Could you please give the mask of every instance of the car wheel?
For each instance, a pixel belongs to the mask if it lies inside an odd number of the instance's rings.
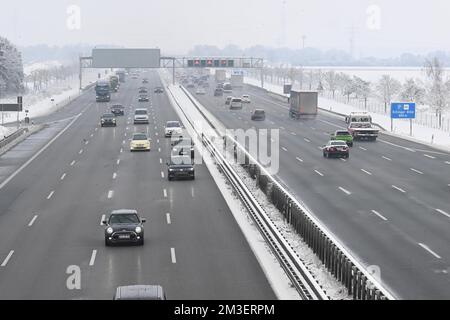
[[[110,243],[108,239],[106,237],[105,240],[105,245],[106,247],[110,246]]]
[[[353,147],[353,142],[352,142],[348,145],[351,147]]]
[[[142,246],[144,245],[144,238],[143,238],[139,241],[139,245]]]
[[[195,180],[195,175],[192,175],[192,178],[190,179]]]
[[[170,176],[168,176],[168,181],[172,181],[172,177]]]

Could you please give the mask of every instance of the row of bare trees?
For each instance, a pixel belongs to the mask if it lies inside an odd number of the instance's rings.
[[[383,103],[385,113],[387,113],[391,102],[398,100],[412,102],[429,105],[439,119],[439,126],[442,127],[442,114],[447,111],[450,111],[450,81],[445,74],[445,68],[442,62],[437,58],[426,59],[423,69],[426,76],[425,82],[419,79],[411,78],[406,79],[403,83],[389,75],[385,73],[376,84],[356,76],[351,76],[345,73],[332,70],[323,72],[321,69],[307,69],[300,67],[294,67],[284,66],[268,68],[264,69],[263,74],[266,81],[279,84],[290,83],[305,90],[316,90],[320,91],[327,90],[332,93],[333,99],[337,92],[346,97],[348,102],[353,98],[358,99],[363,99],[366,107],[368,99],[374,99]]]
[[[25,78],[26,83],[31,83],[31,88],[34,92],[38,92],[43,90],[47,88],[50,84],[56,82],[60,82],[73,77],[77,74],[78,70],[76,65],[75,64],[71,65],[46,68],[38,69],[31,71]]]

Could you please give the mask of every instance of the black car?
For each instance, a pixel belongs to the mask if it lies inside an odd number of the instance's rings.
[[[223,96],[223,89],[219,88],[216,88],[214,91],[214,96]]]
[[[184,155],[172,154],[168,163],[167,161],[168,171],[168,180],[170,181],[176,178],[188,178],[194,180],[195,178],[195,171],[193,161],[191,155]]]
[[[261,109],[256,109],[252,112],[251,119],[251,120],[260,121],[264,121],[265,119],[265,110]]]
[[[145,79],[142,80],[143,85],[144,84],[148,84],[149,82],[149,80],[145,78]]]
[[[149,102],[149,98],[146,94],[142,94],[140,95],[139,96],[138,101],[141,102]]]
[[[118,105],[113,105],[111,108],[111,113],[115,115],[116,116],[120,115],[124,115],[124,109],[123,105],[117,104]]]
[[[144,245],[144,229],[143,225],[147,219],[139,217],[136,210],[128,209],[121,209],[119,210],[113,210],[107,219],[103,220],[102,223],[105,227],[104,233],[105,239],[105,246],[109,246],[114,244],[127,243],[132,243],[140,245]]]
[[[164,91],[165,90],[161,87],[157,87],[154,89],[154,93],[163,93]]]
[[[139,91],[140,94],[147,94],[148,93],[148,89],[146,88],[140,88]]]
[[[112,113],[107,113],[102,115],[100,121],[101,127],[108,126],[116,126],[116,119],[114,114]]]

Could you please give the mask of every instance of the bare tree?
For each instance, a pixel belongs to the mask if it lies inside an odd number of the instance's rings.
[[[442,127],[442,115],[443,111],[447,108],[450,99],[449,95],[450,89],[447,80],[447,84],[444,80],[444,66],[442,62],[436,57],[425,60],[425,72],[430,82],[427,92],[427,96],[439,119],[439,127]]]
[[[403,100],[411,102],[422,103],[425,95],[425,88],[424,90],[423,85],[420,81],[412,79],[414,78],[410,78],[405,80],[405,82],[402,87],[400,94],[400,96]]]
[[[364,108],[367,109],[367,100],[371,93],[371,86],[370,82],[366,81],[354,75],[353,80],[356,96],[364,99]]]
[[[324,80],[326,84],[327,89],[331,91],[334,99],[335,95],[335,92],[337,88],[337,76],[334,70],[330,70],[324,74]]]
[[[399,81],[393,78],[389,75],[382,75],[382,76],[377,85],[376,88],[384,103],[385,107],[385,113],[387,113],[387,107],[392,101],[395,95],[400,91],[401,87],[401,85]]]

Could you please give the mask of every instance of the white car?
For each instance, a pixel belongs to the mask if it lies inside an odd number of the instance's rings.
[[[249,95],[242,95],[242,103],[250,103],[251,101]]]
[[[170,137],[175,134],[175,135],[177,134],[181,135],[182,133],[182,127],[179,121],[167,121],[166,125],[165,126],[165,137]]]
[[[147,109],[141,108],[139,108],[135,110],[134,117],[134,124],[148,124],[149,122],[148,114]]]
[[[233,109],[242,109],[243,105],[242,107],[242,99],[240,98],[233,97],[230,102],[230,107],[228,108]]]
[[[199,95],[205,95],[206,93],[205,89],[201,88],[199,88],[196,90],[196,94]]]

